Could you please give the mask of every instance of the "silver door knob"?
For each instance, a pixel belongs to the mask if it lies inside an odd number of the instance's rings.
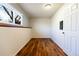
[[[64,32],[61,33],[64,34]]]

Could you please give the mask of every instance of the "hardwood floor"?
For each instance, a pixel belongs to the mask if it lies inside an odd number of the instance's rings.
[[[23,47],[23,50],[22,48],[20,52],[19,50],[19,54],[18,52],[17,56],[67,56],[60,47],[58,47],[56,43],[54,43],[51,39],[47,38],[32,38],[28,43],[28,44]]]

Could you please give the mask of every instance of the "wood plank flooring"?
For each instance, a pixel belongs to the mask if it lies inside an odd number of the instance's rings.
[[[49,38],[32,38],[28,43],[28,44],[23,47],[18,53],[16,56],[67,56],[60,47],[57,47],[59,46],[55,43]]]

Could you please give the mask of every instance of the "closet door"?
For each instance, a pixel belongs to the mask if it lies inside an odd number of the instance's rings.
[[[79,55],[79,3],[78,5],[77,16],[77,31],[76,36],[77,46],[76,44],[77,49],[76,52],[78,57]]]
[[[71,37],[70,42],[71,40],[71,48],[70,46],[71,50],[71,55],[76,55],[77,53],[76,54],[77,44],[77,36],[76,38],[77,30],[77,11],[74,11],[71,15],[71,34],[70,32]]]
[[[71,55],[71,16],[70,15],[66,17],[65,16],[64,23],[64,38],[65,36],[64,41],[64,48],[65,52],[69,55]]]
[[[76,51],[77,49],[77,36],[76,38],[77,31],[77,10],[76,12],[77,8],[76,9],[77,5],[75,3],[71,8],[71,14],[66,17],[65,16],[64,25],[65,39],[64,40],[65,50],[68,55],[77,55]]]
[[[78,53],[77,48],[77,38],[78,34],[77,30],[78,20],[78,4],[74,4],[72,7],[71,13],[72,11],[71,18],[71,54],[73,55],[77,55],[77,51]]]
[[[67,5],[70,7],[68,7],[66,12],[67,14],[68,15],[64,17],[64,22],[63,20],[64,26],[63,25],[64,33],[64,51],[69,55],[71,55],[71,47],[70,49],[71,45],[71,40],[70,42],[71,36],[71,7],[68,5],[72,5],[70,4]]]

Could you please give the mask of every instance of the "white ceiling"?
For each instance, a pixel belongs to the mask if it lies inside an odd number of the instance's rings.
[[[55,12],[64,4],[60,3],[54,3],[52,4],[52,8],[48,10],[47,10],[43,7],[44,3],[21,3],[19,4],[22,9],[31,17],[34,18],[32,17],[36,18],[34,17],[39,18],[50,18],[54,13],[55,15]]]

